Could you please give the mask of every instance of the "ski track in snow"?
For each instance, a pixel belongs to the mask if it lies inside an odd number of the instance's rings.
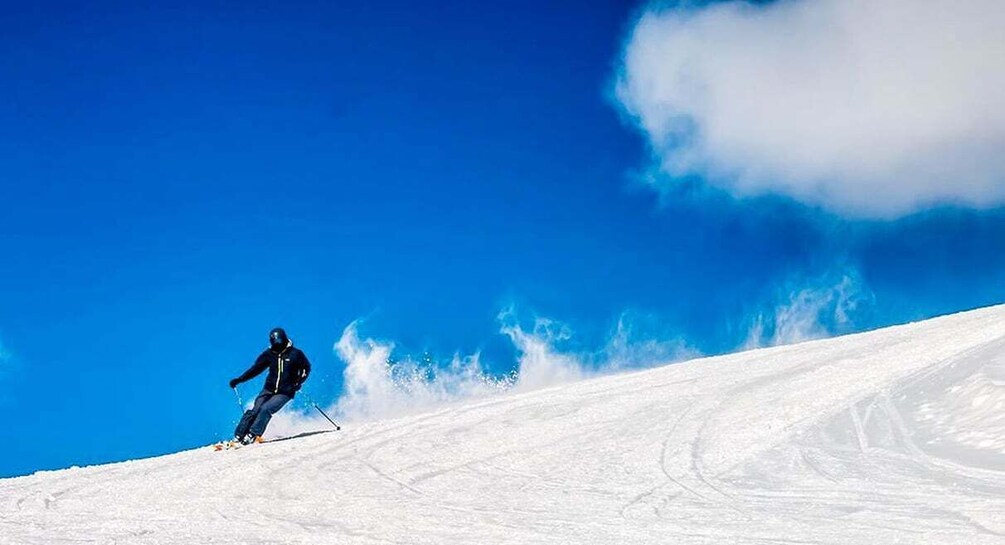
[[[753,544],[1005,543],[1005,387],[993,385],[980,374],[983,363],[1005,352],[1005,307],[995,307],[857,335],[705,359],[638,372],[599,378],[522,394],[508,394],[447,406],[424,414],[218,453],[205,447],[163,457],[0,480],[0,544],[266,544],[618,543]]]

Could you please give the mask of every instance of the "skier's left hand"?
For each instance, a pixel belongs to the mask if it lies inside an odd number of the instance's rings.
[[[233,389],[239,384],[239,382],[236,378],[230,380],[229,383],[230,388]]]

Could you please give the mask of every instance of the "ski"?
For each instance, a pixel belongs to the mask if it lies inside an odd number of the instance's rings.
[[[243,444],[238,441],[230,440],[228,441],[223,441],[215,443],[212,447],[214,451],[235,450],[244,446]]]
[[[331,433],[334,430],[318,430],[316,431],[306,432],[295,435],[273,437],[266,439],[258,438],[247,445],[239,441],[235,440],[220,441],[211,445],[214,451],[235,450],[247,446],[257,444],[266,444],[294,440],[315,435]]]

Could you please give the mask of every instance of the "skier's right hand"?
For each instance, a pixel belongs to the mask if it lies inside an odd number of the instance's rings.
[[[230,380],[229,383],[230,388],[232,389],[236,388],[236,387],[239,383],[238,379],[235,378]]]

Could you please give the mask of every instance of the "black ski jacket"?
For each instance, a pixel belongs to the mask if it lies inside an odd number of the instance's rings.
[[[257,376],[267,369],[269,370],[264,386],[263,391],[275,394],[283,394],[292,398],[306,380],[311,371],[311,365],[306,356],[290,342],[286,348],[278,354],[270,349],[266,349],[256,360],[254,364],[235,380],[239,383],[247,381]]]

